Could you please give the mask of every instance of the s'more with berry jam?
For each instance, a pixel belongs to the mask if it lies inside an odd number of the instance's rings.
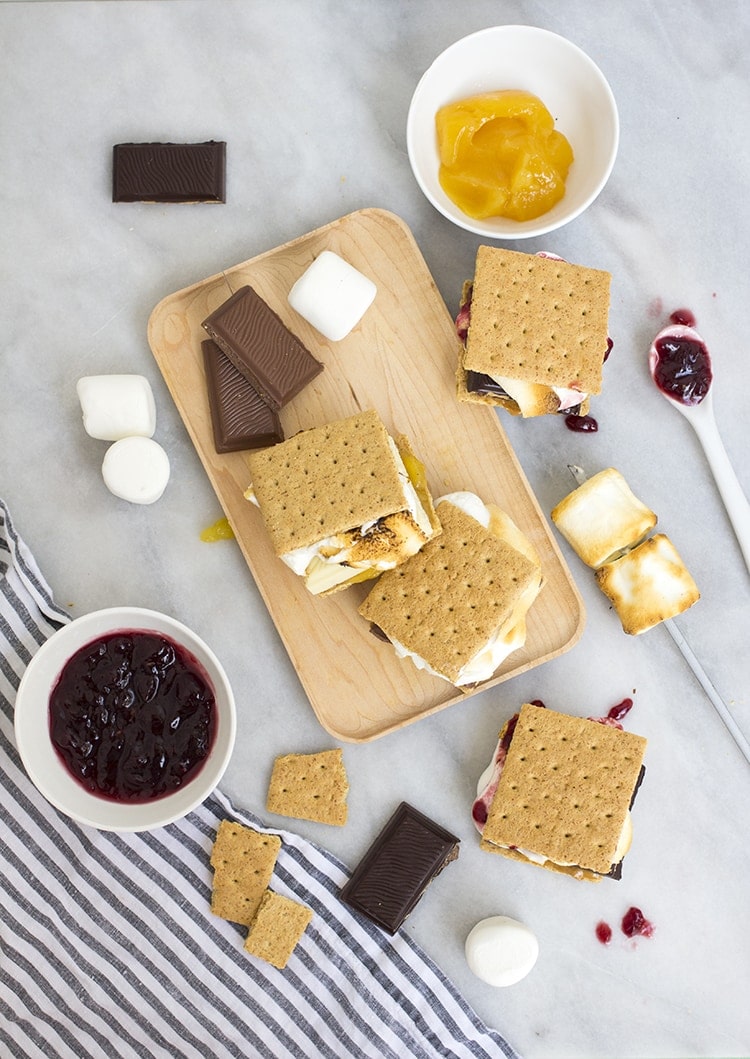
[[[445,495],[435,503],[443,532],[425,545],[421,551],[394,570],[382,575],[358,610],[371,624],[372,631],[391,643],[400,657],[410,659],[416,666],[465,690],[490,679],[508,655],[525,644],[527,614],[542,586],[542,568],[533,546],[501,508],[483,501],[473,493],[461,492]]]
[[[527,704],[503,726],[492,762],[471,813],[481,835],[481,849],[579,879],[597,881],[604,877],[620,878],[622,862],[632,840],[631,808],[645,771],[643,764],[647,741],[610,720],[577,717],[553,711],[533,702]]]
[[[556,413],[584,416],[589,410],[590,396],[601,392],[602,367],[611,346],[608,331],[611,275],[607,272],[570,263],[550,254],[529,254],[481,245],[477,251],[474,278],[464,284],[456,328],[462,344],[457,374],[457,393],[459,400],[500,406],[516,416],[531,417]]]
[[[313,595],[325,595],[390,570],[421,549],[440,530],[421,461],[414,455],[406,436],[391,437],[376,411],[370,410],[325,425],[302,431],[284,442],[246,455],[251,481],[244,496],[259,507],[276,554],[300,577]]]

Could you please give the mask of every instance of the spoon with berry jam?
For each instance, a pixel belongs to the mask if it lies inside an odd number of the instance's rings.
[[[657,334],[649,350],[649,367],[653,380],[660,392],[691,424],[701,444],[733,527],[747,566],[750,572],[750,507],[730,462],[719,434],[713,410],[712,389],[713,374],[710,354],[700,334],[694,329],[691,315],[676,313],[672,315],[672,323]]]

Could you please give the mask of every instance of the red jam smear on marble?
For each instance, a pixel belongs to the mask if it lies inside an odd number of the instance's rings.
[[[640,909],[634,906],[629,908],[622,919],[621,928],[626,937],[632,938],[638,935],[646,937],[651,937],[654,932],[654,925],[645,917]]]
[[[612,929],[606,922],[600,921],[596,927],[596,937],[601,943],[605,945],[609,944],[612,938]]]
[[[104,635],[78,650],[64,666],[49,701],[49,726],[52,743],[68,771],[91,793],[113,801],[134,803],[151,801],[174,791],[196,775],[212,747],[216,726],[216,700],[208,677],[195,656],[163,634],[137,630],[125,630]]]

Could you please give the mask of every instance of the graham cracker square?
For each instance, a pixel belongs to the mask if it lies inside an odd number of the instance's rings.
[[[250,453],[246,457],[253,489],[276,554],[280,556],[297,548],[310,546],[329,536],[343,532],[404,509],[406,505],[403,485],[386,428],[375,411],[371,410],[323,426],[305,430],[277,445]]]
[[[547,257],[481,245],[477,251],[470,320],[462,368],[499,378],[507,378],[545,387],[551,386],[581,390],[584,394],[598,394],[601,389],[603,363],[608,344],[608,321],[611,275],[607,272]]]
[[[672,542],[665,534],[656,534],[612,562],[604,565],[596,571],[596,579],[599,586],[612,603],[625,632],[631,635],[639,635],[663,621],[685,611],[700,599],[700,591]]]
[[[290,754],[277,757],[274,763],[267,796],[267,811],[290,817],[341,826],[347,821],[347,797],[349,786],[341,748],[331,750],[310,754]]]
[[[581,868],[585,877],[606,875],[611,869],[642,766],[647,741],[643,737],[595,721],[560,713],[527,703],[521,710],[483,832],[481,848],[513,857],[515,850],[526,851],[546,860],[543,866],[556,870],[556,866]]]
[[[281,844],[280,837],[262,833],[229,820],[223,820],[219,826],[210,861],[214,871],[211,910],[216,916],[244,925],[249,925],[253,920],[271,878]]]
[[[311,909],[300,903],[270,890],[265,890],[257,914],[250,926],[244,946],[247,952],[271,964],[278,969],[284,969],[291,955],[311,920],[313,913]]]
[[[443,532],[427,543],[420,552],[396,568],[383,574],[359,608],[359,613],[383,631],[389,639],[396,641],[425,660],[436,672],[454,682],[463,667],[485,646],[496,631],[513,620],[519,603],[534,585],[538,587],[540,575],[538,565],[453,504],[442,502],[437,509]]]

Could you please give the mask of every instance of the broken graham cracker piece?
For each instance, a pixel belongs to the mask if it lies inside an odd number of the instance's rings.
[[[244,945],[247,952],[271,964],[278,969],[284,969],[297,944],[304,933],[313,916],[312,910],[303,904],[270,890],[266,890],[263,895],[256,915],[250,926]]]
[[[644,737],[588,719],[571,716],[526,703],[518,715],[503,767],[482,833],[481,848],[592,882],[612,873],[626,852],[630,833],[629,811],[640,779],[646,745]]]
[[[444,531],[399,567],[383,574],[359,608],[359,613],[395,644],[416,656],[415,664],[424,663],[439,676],[461,687],[465,669],[492,641],[507,641],[512,650],[522,645],[525,634],[525,616],[541,585],[541,566],[493,530],[494,523],[501,527],[507,518],[501,511],[490,512],[492,519],[489,529],[446,498],[436,508]]]
[[[281,845],[280,837],[262,833],[229,820],[223,820],[218,829],[210,861],[214,871],[211,908],[213,914],[233,922],[249,926],[253,920],[270,881]]]
[[[347,806],[346,802],[349,786],[341,748],[311,754],[290,754],[277,757],[274,763],[267,798],[267,810],[280,815],[340,826],[345,825],[347,818]]]
[[[562,261],[551,256],[529,254],[481,245],[477,252],[475,274],[472,286],[469,324],[458,375],[458,395],[467,397],[467,372],[487,376],[499,385],[500,392],[492,401],[528,416],[554,413],[564,407],[556,390],[580,392],[582,402],[601,391],[603,364],[608,346],[608,319],[611,276],[606,272]]]

